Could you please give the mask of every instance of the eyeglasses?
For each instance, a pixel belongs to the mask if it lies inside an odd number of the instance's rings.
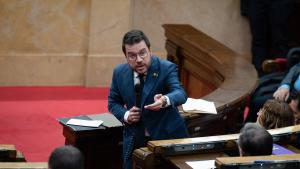
[[[146,50],[142,50],[138,53],[128,53],[127,56],[128,60],[132,61],[136,61],[138,56],[142,59],[145,59],[147,57],[148,53]]]

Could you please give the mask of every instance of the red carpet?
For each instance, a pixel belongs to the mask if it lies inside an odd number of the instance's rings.
[[[62,134],[62,126],[57,122],[57,118],[77,116],[77,115],[92,114],[107,112],[107,98],[109,90],[108,88],[95,88],[73,87],[0,87],[0,144],[14,144],[24,155],[27,161],[34,162],[43,161],[47,161],[50,153],[54,148],[59,146],[64,145],[64,137]]]

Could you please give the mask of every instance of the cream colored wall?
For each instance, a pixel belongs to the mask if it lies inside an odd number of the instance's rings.
[[[161,24],[172,23],[189,24],[197,28],[240,54],[246,54],[246,58],[250,60],[250,43],[251,37],[250,37],[248,21],[240,15],[240,0],[167,0],[135,0],[133,5],[134,7],[133,26],[143,30],[148,34],[151,39],[154,50],[164,50],[164,46],[165,40],[164,31]]]
[[[239,5],[239,0],[163,0],[79,0],[0,0],[0,86],[47,86],[64,85],[109,86],[113,68],[116,64],[125,62],[121,49],[121,40],[124,33],[132,28],[138,28],[144,30],[151,40],[154,53],[159,53],[161,57],[165,57],[164,41],[165,42],[164,32],[161,25],[165,23],[181,23],[190,24],[203,31],[241,54],[246,54],[245,58],[249,59],[249,46],[250,38],[248,24],[246,20],[240,16]]]
[[[36,0],[0,0],[0,60],[0,85],[4,86],[50,85],[83,85],[85,66],[85,56],[87,52],[89,20],[90,10],[90,2],[82,0],[46,0],[42,1]]]

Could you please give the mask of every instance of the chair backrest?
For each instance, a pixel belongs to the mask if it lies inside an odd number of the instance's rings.
[[[293,47],[295,48],[291,48],[288,53],[286,58],[282,58],[270,59],[264,61],[262,65],[262,68],[265,73],[283,72],[288,72],[288,70],[296,64],[299,63],[300,59],[300,47]]]
[[[291,49],[290,49],[287,55],[287,68],[288,70],[296,64],[299,63],[300,59],[300,47],[296,47]]]

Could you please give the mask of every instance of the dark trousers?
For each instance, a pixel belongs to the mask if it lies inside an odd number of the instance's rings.
[[[289,9],[289,5],[288,0],[244,0],[242,5],[245,15],[247,15],[249,19],[252,36],[252,62],[261,77],[262,73],[262,64],[265,59],[270,59],[280,57],[286,57],[288,50],[288,27]]]
[[[151,137],[149,136],[145,136],[144,141],[142,143],[138,143],[135,141],[134,140],[134,145],[135,145],[133,150],[132,151],[131,153],[132,155],[134,150],[142,147],[146,147],[147,146],[147,142],[151,140]],[[130,158],[125,161],[123,161],[123,169],[131,169],[133,168],[132,163],[133,163],[132,158]]]

